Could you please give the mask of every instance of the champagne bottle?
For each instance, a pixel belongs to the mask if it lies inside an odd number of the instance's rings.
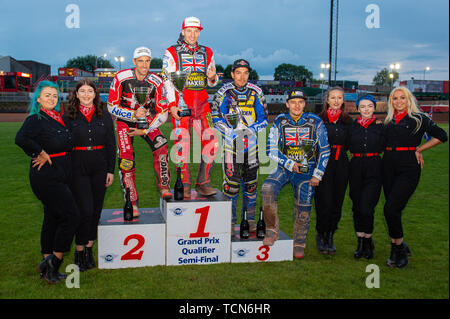
[[[240,226],[240,237],[243,239],[248,239],[249,237],[249,226],[247,214],[247,209],[245,209],[244,212],[243,218],[242,218]]]
[[[127,221],[131,221],[133,218],[133,208],[130,197],[130,188],[126,188],[126,193],[125,204],[123,212],[124,220]]]
[[[264,219],[262,207],[260,207],[260,216],[257,225],[257,238],[262,239],[265,237],[265,231],[266,227]]]
[[[184,198],[184,188],[181,177],[181,167],[177,167],[177,179],[174,188],[174,199],[177,200],[183,200]]]

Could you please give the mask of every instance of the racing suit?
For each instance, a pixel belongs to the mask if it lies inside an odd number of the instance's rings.
[[[289,114],[280,114],[274,121],[269,133],[267,149],[267,155],[279,165],[267,178],[262,185],[262,196],[263,208],[267,231],[273,231],[277,240],[279,229],[277,207],[277,197],[281,190],[286,184],[291,183],[294,193],[294,229],[293,234],[294,246],[305,248],[314,191],[314,187],[309,184],[312,177],[321,180],[327,164],[330,152],[327,136],[327,131],[321,119],[314,114],[303,112],[297,122],[293,120]],[[301,162],[304,155],[307,160],[309,169],[307,173],[294,173],[293,168],[295,162]],[[305,139],[312,139],[316,144],[310,151],[305,153],[299,143]]]
[[[215,95],[211,107],[213,123],[215,128],[220,131],[223,137],[224,162],[223,166],[223,170],[225,178],[223,184],[223,194],[232,200],[232,220],[233,226],[236,221],[236,204],[241,182],[243,184],[243,204],[242,211],[247,207],[247,214],[249,221],[255,221],[255,214],[259,163],[257,141],[257,133],[268,125],[267,114],[267,108],[262,90],[254,84],[248,83],[242,88],[238,88],[232,83],[227,83]],[[235,129],[229,125],[224,116],[229,113],[233,113],[237,108],[242,112],[242,116]]]
[[[177,151],[176,161],[181,159],[183,166],[181,167],[182,179],[183,184],[191,185],[188,163],[190,151],[190,129],[193,126],[201,142],[202,149],[201,154],[201,159],[196,184],[199,185],[209,184],[212,167],[218,148],[218,142],[214,134],[210,108],[208,101],[208,95],[206,90],[206,86],[215,86],[218,80],[217,75],[214,82],[211,82],[206,75],[207,70],[215,67],[213,52],[209,47],[197,45],[193,48],[180,39],[177,44],[170,47],[166,50],[163,59],[163,66],[164,86],[166,90],[166,96],[168,103],[168,108],[178,105],[179,96],[169,78],[170,72],[183,71],[191,71],[190,76],[187,78],[186,85],[183,91],[183,100],[191,111],[191,116],[183,117],[179,120],[172,119],[175,137],[175,147]]]
[[[130,188],[130,197],[133,205],[137,205],[138,201],[138,193],[135,184],[135,163],[133,145],[133,137],[128,136],[129,128],[137,128],[135,112],[139,107],[133,95],[133,88],[138,87],[150,87],[150,103],[147,112],[147,121],[150,127],[145,130],[145,135],[142,136],[152,149],[153,155],[153,165],[157,182],[157,186],[160,191],[170,189],[170,181],[168,161],[167,139],[163,135],[158,127],[166,121],[168,116],[166,100],[163,94],[163,80],[155,74],[149,72],[143,81],[139,81],[136,77],[135,73],[135,69],[125,69],[117,73],[111,85],[108,98],[108,109],[111,114],[117,118],[116,126],[119,154],[119,177],[125,195],[126,188]]]

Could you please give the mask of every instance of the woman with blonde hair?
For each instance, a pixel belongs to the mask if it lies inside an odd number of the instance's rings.
[[[422,168],[424,164],[422,152],[430,148],[447,141],[447,135],[445,131],[437,126],[426,114],[420,111],[413,95],[406,87],[397,87],[390,93],[388,105],[388,112],[385,122],[385,153],[383,157],[383,187],[386,201],[384,207],[384,212],[391,240],[391,254],[387,262],[387,266],[402,268],[408,265],[409,248],[403,240],[403,231],[401,217],[404,209],[418,185]],[[420,145],[425,133],[429,134],[432,138],[424,144]]]

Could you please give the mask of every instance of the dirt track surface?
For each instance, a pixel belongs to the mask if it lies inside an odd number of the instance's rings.
[[[23,122],[24,120],[28,115],[28,113],[0,113],[0,122]]]

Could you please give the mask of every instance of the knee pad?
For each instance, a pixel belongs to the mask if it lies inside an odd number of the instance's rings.
[[[230,183],[226,182],[224,182],[223,191],[224,189],[224,194],[229,197],[233,197],[231,198],[238,196],[239,190],[239,185],[234,185]]]
[[[120,158],[119,161],[119,168],[124,171],[126,172],[130,171],[135,168],[135,162],[132,160],[124,159]]]
[[[246,195],[252,195],[256,193],[257,191],[257,185],[258,187],[257,181],[256,181],[249,183],[245,183],[244,188],[244,192],[248,194]]]
[[[155,137],[153,141],[153,151],[157,150],[167,145],[167,140],[164,136],[160,135],[159,135]]]

